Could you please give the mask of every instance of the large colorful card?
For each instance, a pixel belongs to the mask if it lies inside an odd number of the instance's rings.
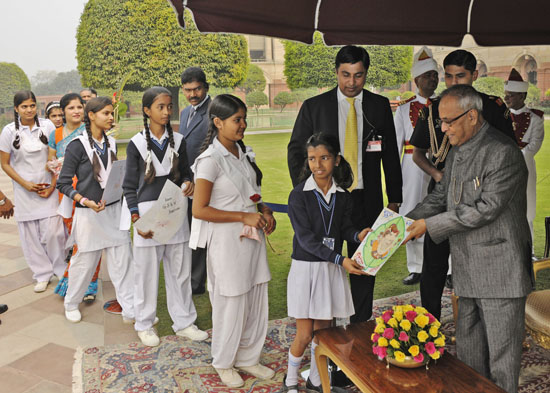
[[[376,275],[379,270],[389,259],[404,241],[406,237],[406,229],[415,221],[390,210],[385,207],[376,220],[372,227],[372,233],[370,231],[351,258],[362,266],[364,271],[371,275]]]

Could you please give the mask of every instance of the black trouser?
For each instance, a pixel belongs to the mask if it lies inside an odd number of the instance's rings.
[[[448,239],[439,244],[434,243],[427,231],[424,237],[423,258],[423,264],[420,285],[421,302],[423,307],[427,309],[435,318],[440,319],[441,313],[441,301],[449,265],[448,263],[450,250]]]
[[[201,291],[205,289],[205,285],[207,273],[206,264],[206,248],[198,248],[192,251],[192,257],[191,280],[191,284],[193,292]],[[193,200],[189,199],[188,209],[188,213],[189,225],[191,225],[192,211],[192,201]]]

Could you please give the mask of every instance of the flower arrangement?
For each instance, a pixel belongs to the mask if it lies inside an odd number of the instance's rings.
[[[431,359],[438,360],[444,352],[445,342],[445,337],[439,330],[441,323],[423,307],[411,305],[400,305],[384,312],[381,316],[376,318],[376,326],[371,337],[373,344],[373,353],[378,356],[380,360],[395,360],[397,365],[406,361],[407,357],[420,365],[426,363]]]
[[[253,195],[249,197],[253,203],[257,203],[256,204],[260,202],[261,200],[261,195],[256,193],[254,194]]]

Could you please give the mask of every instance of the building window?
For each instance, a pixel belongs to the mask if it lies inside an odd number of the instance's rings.
[[[258,62],[266,60],[266,41],[265,37],[259,36],[249,36],[249,51],[250,57],[253,62]]]

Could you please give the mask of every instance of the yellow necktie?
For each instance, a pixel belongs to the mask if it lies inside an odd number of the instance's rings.
[[[346,100],[350,103],[350,107],[347,118],[346,123],[344,147],[344,157],[351,167],[353,174],[353,182],[349,189],[350,193],[357,186],[358,172],[358,140],[357,117],[355,106],[354,104],[355,98],[346,97]]]

